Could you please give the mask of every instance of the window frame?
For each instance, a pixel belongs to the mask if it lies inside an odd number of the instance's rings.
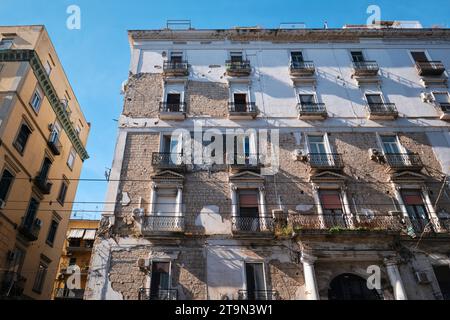
[[[61,183],[60,189],[59,190],[57,200],[60,205],[63,206],[65,205],[65,201],[67,196],[67,194],[69,187],[69,183],[64,178]],[[62,198],[61,199],[62,190],[63,192],[63,187],[65,187],[64,193],[64,197]]]
[[[75,168],[74,167],[76,159],[76,150],[72,147],[68,155],[67,159],[66,164],[71,171]],[[72,163],[71,165],[69,161],[71,158],[73,158]]]
[[[56,237],[58,231],[59,225],[60,222],[57,219],[53,218],[52,219],[47,233],[46,242],[51,248],[52,246],[53,248]],[[49,238],[51,234],[52,228],[52,227],[55,223],[56,225],[55,230],[53,236],[51,240]]]
[[[38,271],[36,273],[35,280],[33,284],[32,291],[41,294],[43,290],[48,272],[49,265],[41,260],[39,263],[38,267]],[[42,265],[42,270],[41,268]]]
[[[25,152],[26,147],[28,144],[29,139],[32,133],[32,129],[29,124],[25,121],[22,121],[20,125],[14,140],[13,145],[16,150],[23,156]],[[27,127],[29,132],[29,133],[25,142],[23,146],[21,147],[18,143],[18,139],[21,133],[22,128],[23,126]]]
[[[29,103],[29,104],[35,113],[35,114],[39,114],[40,109],[41,109],[44,98],[44,95],[39,85],[37,85],[31,96]],[[39,98],[39,104],[36,108],[33,104],[33,103],[35,96],[38,96]]]
[[[3,201],[5,204],[10,193],[15,179],[15,175],[12,170],[5,166],[2,170],[1,172],[0,181],[3,179],[3,174],[4,176],[5,171],[8,171],[11,175],[12,176],[11,181],[5,194],[4,199],[1,199],[0,197],[0,201]]]

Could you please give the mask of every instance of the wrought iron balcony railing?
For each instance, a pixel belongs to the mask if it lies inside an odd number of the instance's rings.
[[[313,75],[315,72],[315,66],[313,62],[314,61],[304,61],[302,62],[292,61],[290,65],[290,73],[291,75],[304,76]]]
[[[278,300],[280,299],[279,294],[277,291],[273,290],[239,290],[238,293],[238,300]]]
[[[73,289],[61,288],[57,288],[55,291],[55,296],[54,296],[56,300],[83,300],[85,290],[83,289]]]
[[[178,153],[153,152],[155,153],[152,153],[152,165],[157,168],[162,169],[181,169],[185,168],[184,155],[180,153]]]
[[[257,111],[256,107],[255,102],[240,103],[230,102],[228,104],[230,114],[231,113],[250,113],[248,114],[256,113]]]
[[[273,218],[269,217],[244,217],[238,216],[232,218],[232,231],[235,233],[270,233],[274,232],[274,223]]]
[[[304,117],[308,117],[315,116],[322,118],[326,118],[327,116],[327,111],[324,103],[299,103],[297,106],[300,118]]]
[[[387,163],[392,169],[398,169],[396,170],[405,169],[411,169],[409,170],[415,169],[419,170],[423,168],[423,164],[419,155],[414,153],[396,153],[398,154],[390,153],[386,153],[384,156]]]
[[[21,296],[23,293],[27,279],[19,273],[10,271],[3,271],[1,277],[2,281],[0,290],[0,300],[4,297],[16,298]]]
[[[186,111],[186,103],[184,102],[176,103],[160,102],[160,112],[171,113],[185,113]]]
[[[163,69],[164,73],[168,74],[179,75],[188,75],[188,71],[189,65],[187,61],[165,61],[163,65]]]
[[[311,168],[317,169],[332,170],[341,170],[344,166],[344,165],[341,154],[333,153],[312,153],[308,154],[308,160],[310,164]]]
[[[227,60],[226,63],[226,70],[228,75],[235,76],[245,76],[250,74],[251,72],[251,68],[250,61],[248,60],[237,61]]]
[[[376,214],[371,216],[365,215],[357,215],[353,217],[345,214],[290,214],[288,219],[290,224],[296,229],[305,230],[326,230],[334,228],[346,229],[350,230],[355,229],[360,229],[376,231],[377,230],[400,232],[403,226],[400,217],[396,215],[384,215]]]
[[[58,132],[54,131],[50,134],[49,140],[48,138],[47,144],[50,149],[54,155],[60,155],[61,153],[62,145],[59,139],[59,135]]]
[[[416,69],[417,69],[420,76],[438,76],[442,75],[445,71],[445,67],[443,63],[440,61],[428,61],[424,62],[416,62],[415,65]]]
[[[376,61],[362,61],[360,62],[353,62],[354,75],[359,76],[374,76],[378,74],[379,68],[379,67]]]
[[[407,235],[422,235],[440,233],[450,233],[450,218],[423,217],[422,218],[414,217],[416,218],[408,217],[405,219],[406,231]]]
[[[367,107],[369,112],[370,116],[384,116],[396,118],[398,116],[398,112],[395,104],[393,103],[368,103]]]
[[[26,217],[22,217],[21,223],[18,228],[18,231],[26,238],[30,241],[36,241],[38,238],[41,228],[41,220],[37,219],[30,219]]]
[[[151,289],[145,288],[141,288],[139,291],[139,300],[177,300],[178,298],[178,293],[177,289],[160,289],[155,292],[152,292]]]
[[[183,216],[143,216],[142,231],[143,234],[164,233],[180,233],[184,232],[185,227],[184,222],[185,221]]]
[[[33,181],[35,185],[42,193],[42,194],[46,195],[50,194],[51,190],[53,184],[45,177],[40,174],[39,175],[35,177]]]

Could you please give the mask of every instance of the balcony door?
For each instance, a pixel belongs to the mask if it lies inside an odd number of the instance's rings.
[[[177,188],[170,188],[166,189],[162,188],[157,190],[157,196],[155,210],[155,216],[173,217],[177,215],[176,209],[177,205],[176,206]]]
[[[60,135],[61,129],[61,125],[57,121],[53,124],[52,129],[52,131],[50,141],[54,143],[57,142],[58,139]]]
[[[31,198],[23,223],[24,227],[29,228],[31,228],[33,224],[37,214],[38,206],[39,208],[39,203],[36,199],[32,198]]]
[[[163,138],[163,157],[162,161],[166,162],[166,164],[175,165],[177,165],[181,164],[182,158],[181,160],[182,150],[182,140],[181,136],[175,135],[165,135]]]
[[[316,165],[323,166],[329,166],[334,164],[334,160],[331,154],[328,144],[325,139],[325,135],[313,135],[308,137],[308,145],[309,149],[310,161]]]
[[[180,64],[183,62],[183,53],[181,52],[172,52],[170,56],[170,62],[175,65]]]
[[[303,53],[301,51],[297,51],[295,52],[291,52],[291,56],[292,66],[295,68],[300,68],[302,65],[304,61]]]
[[[388,164],[394,166],[405,166],[410,165],[409,159],[403,150],[403,149],[398,140],[398,137],[394,135],[388,136],[381,136],[381,140],[384,153],[386,157]]]
[[[247,112],[247,94],[243,93],[234,93],[233,97],[234,101],[235,112]]]
[[[429,223],[430,223],[427,210],[423,200],[422,195],[420,190],[403,190],[401,193],[403,202],[406,208],[409,217],[415,232],[423,232],[426,227],[430,227]]]
[[[263,263],[245,263],[246,286],[247,294],[247,300],[268,300],[264,272],[264,268]]]
[[[50,159],[46,157],[43,162],[40,173],[39,174],[39,179],[40,179],[42,183],[46,183],[48,176],[52,163]]]
[[[364,62],[365,60],[364,56],[362,51],[352,51],[351,54],[353,62],[358,63]]]
[[[230,59],[232,64],[240,66],[242,64],[243,60],[243,53],[241,52],[230,52]]]
[[[167,106],[167,111],[170,112],[180,112],[181,96],[181,94],[177,93],[168,93],[167,96],[167,102],[166,100]]]
[[[239,215],[237,225],[240,231],[246,231],[255,232],[260,231],[260,220],[258,198],[258,190],[239,190]]]
[[[170,300],[170,262],[153,262],[152,265],[151,279],[150,288],[150,300]]]
[[[425,52],[421,51],[414,51],[410,53],[415,62],[423,63],[424,62],[429,62],[429,60]]]
[[[370,107],[370,105],[375,105],[375,106],[383,104],[384,102],[382,97],[381,94],[365,94],[367,102],[368,103]]]
[[[334,227],[341,227],[345,228],[348,227],[345,215],[343,208],[343,202],[342,204],[341,194],[339,190],[320,190],[319,193],[322,210],[325,226],[329,228]]]

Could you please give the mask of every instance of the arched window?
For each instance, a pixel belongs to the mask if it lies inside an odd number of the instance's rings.
[[[328,295],[329,300],[381,300],[381,297],[375,289],[369,289],[367,285],[367,281],[363,278],[353,274],[341,274],[335,278],[331,281],[329,290]]]

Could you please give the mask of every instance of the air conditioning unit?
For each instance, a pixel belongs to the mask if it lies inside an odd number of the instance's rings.
[[[145,214],[145,209],[143,208],[137,208],[133,209],[133,215],[136,217],[143,217]]]
[[[416,272],[416,277],[419,284],[427,284],[431,282],[431,280],[427,272],[425,272],[421,271],[423,272]]]
[[[371,160],[378,161],[382,158],[382,154],[379,149],[374,148],[370,148],[369,151],[369,153]]]
[[[423,92],[421,94],[421,98],[423,102],[431,102],[433,101],[433,97],[431,93]]]
[[[294,160],[301,161],[305,161],[307,160],[307,156],[305,150],[301,149],[295,149],[293,153],[293,156]]]
[[[4,209],[6,205],[6,202],[4,200],[0,199],[0,209]]]

